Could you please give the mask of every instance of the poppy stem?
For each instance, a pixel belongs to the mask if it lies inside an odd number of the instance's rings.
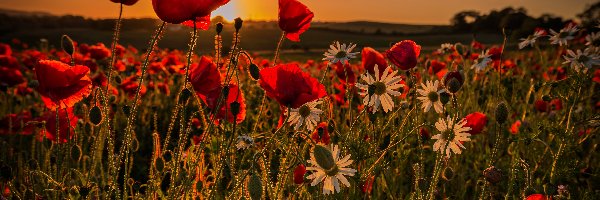
[[[276,49],[273,61],[273,66],[275,66],[279,57],[281,45],[283,44],[285,36],[285,31],[283,31],[278,43]]]
[[[186,71],[183,88],[187,88],[187,87],[189,80],[189,69],[191,64],[191,60],[195,46],[196,46],[197,36],[197,32],[196,23],[193,23],[193,31],[191,40],[189,45],[189,49],[187,58],[187,62]]]
[[[110,95],[108,94],[110,83],[111,83],[112,73],[116,59],[116,47],[118,43],[120,33],[122,18],[123,8],[123,4],[121,3],[120,5],[119,16],[116,22],[113,36],[113,40],[111,48],[111,56],[107,77],[107,83],[105,91],[105,95]],[[104,97],[108,100],[108,96]],[[108,106],[107,104],[104,106]]]

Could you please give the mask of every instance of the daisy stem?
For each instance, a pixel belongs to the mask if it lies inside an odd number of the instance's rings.
[[[438,181],[442,166],[441,165],[444,155],[440,153],[439,155],[438,153],[438,157],[435,164],[433,176],[432,176],[429,189],[427,195],[429,200],[433,200],[435,196],[434,195],[435,189]]]
[[[280,52],[281,45],[283,44],[285,37],[285,31],[283,32],[282,33],[276,48],[275,53],[273,60],[273,66],[275,66],[278,60]]]

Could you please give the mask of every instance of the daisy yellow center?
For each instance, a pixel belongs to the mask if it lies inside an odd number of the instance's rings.
[[[569,34],[568,32],[560,32],[558,36],[560,38],[565,38],[570,35]]]
[[[590,60],[589,59],[588,57],[584,55],[580,55],[577,59],[578,62],[581,63],[585,63]]]
[[[369,94],[371,94],[382,95],[386,93],[387,87],[384,82],[376,82],[372,84],[370,84],[368,89]]]
[[[441,134],[441,139],[448,141],[449,140],[453,137],[453,133],[451,129],[450,129],[443,131]]]
[[[300,116],[305,118],[309,116],[311,112],[311,110],[308,106],[304,105],[302,106],[301,106],[299,110],[298,111],[298,112]]]
[[[431,91],[433,92],[429,92],[427,95],[427,97],[430,101],[434,102],[437,102],[439,99],[439,94],[437,92]]]
[[[338,58],[343,58],[347,56],[347,52],[345,51],[340,51],[336,53],[335,57]]]
[[[336,165],[335,165],[330,169],[325,169],[325,173],[329,176],[336,176],[338,174],[339,170],[338,166]]]

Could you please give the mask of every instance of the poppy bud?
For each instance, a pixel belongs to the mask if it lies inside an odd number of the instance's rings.
[[[90,111],[89,114],[89,118],[92,123],[97,126],[102,122],[102,113],[99,107],[98,106],[94,106]]]
[[[109,97],[109,102],[114,103],[116,102],[116,96],[112,95]]]
[[[450,167],[446,167],[443,172],[442,177],[443,179],[447,181],[451,180],[454,176],[455,175],[454,170]]]
[[[171,172],[169,171],[170,172],[166,172],[162,179],[161,184],[160,182],[160,187],[163,193],[166,193],[167,191],[170,186],[171,180],[170,181],[171,177]]]
[[[385,149],[389,146],[391,139],[391,135],[389,134],[385,136],[383,141],[382,142],[379,147],[380,150],[384,150]]]
[[[444,93],[440,93],[440,101],[443,105],[447,104],[450,100],[450,94],[446,92],[442,92]]]
[[[459,55],[464,55],[465,50],[466,50],[464,45],[460,43],[456,43],[454,46],[456,50]]]
[[[464,82],[464,79],[462,75],[459,71],[451,71],[453,72],[449,72],[444,75],[443,80],[444,86],[452,93],[456,93],[462,86]],[[452,80],[457,81],[451,84]]]
[[[240,32],[238,31],[242,28],[243,22],[243,20],[242,19],[238,17],[239,18],[235,18],[234,21],[234,26],[236,30],[236,32]]]
[[[39,166],[38,162],[36,161],[38,160],[32,159],[28,161],[28,165],[31,170],[37,170]]]
[[[239,102],[235,101],[231,103],[230,102],[230,106],[231,112],[234,117],[238,115],[240,112],[240,108],[241,104]]]
[[[220,22],[216,24],[216,30],[217,34],[220,34],[222,32],[223,28],[223,24]]]
[[[330,120],[328,124],[327,129],[329,133],[333,133],[335,130],[335,122],[334,120]]]
[[[320,145],[316,145],[313,150],[313,153],[318,165],[322,167],[323,169],[328,170],[333,169],[336,165],[331,151],[327,148],[324,146]]]
[[[39,87],[39,81],[35,80],[32,80],[28,82],[28,87],[33,89],[37,89],[35,88]]]
[[[493,184],[495,184],[501,181],[502,179],[502,174],[501,170],[496,168],[495,166],[491,166],[483,171],[484,176],[486,180],[487,181]]]
[[[88,187],[84,186],[79,188],[79,193],[83,199],[85,199],[89,193],[90,192],[90,188]]]
[[[122,83],[122,79],[121,76],[117,75],[115,75],[115,81],[117,84],[121,84]]]
[[[71,159],[75,161],[76,162],[78,162],[81,158],[81,148],[77,145],[73,145],[71,148],[71,154],[70,152]]]
[[[67,35],[63,35],[61,39],[61,46],[62,50],[66,52],[68,55],[72,56],[74,53],[74,43],[72,39]]]
[[[248,183],[247,184],[247,190],[249,194],[251,200],[258,200],[262,199],[262,193],[263,189],[262,186],[262,182],[259,176],[254,173],[250,176]]]
[[[499,124],[503,124],[507,120],[508,116],[508,109],[507,105],[503,102],[502,102],[498,104],[495,111],[495,116],[496,120]]]
[[[156,159],[154,163],[154,166],[157,171],[162,171],[164,168],[164,164],[165,164],[163,159],[159,158],[160,159]]]
[[[281,150],[277,149],[273,154],[271,159],[269,167],[270,171],[270,177],[272,182],[276,182],[277,181],[277,177],[279,173],[279,170],[281,162],[280,158]]]
[[[122,107],[122,110],[125,115],[129,116],[130,114],[131,109],[130,106],[126,105]]]
[[[259,80],[260,76],[260,70],[256,64],[252,63],[249,67],[249,72],[251,76],[254,80]]]
[[[455,78],[451,78],[448,83],[447,88],[449,92],[454,93],[458,92],[458,91],[461,87],[461,83]]]
[[[179,102],[182,103],[186,102],[189,98],[191,95],[191,91],[189,89],[185,88],[186,89],[183,89],[180,95]]]
[[[304,177],[306,173],[306,167],[302,164],[301,164],[297,166],[294,171],[294,183],[298,184],[302,184],[304,181]]]
[[[223,86],[222,91],[222,97],[226,98],[227,97],[228,97],[230,89],[229,86]]]

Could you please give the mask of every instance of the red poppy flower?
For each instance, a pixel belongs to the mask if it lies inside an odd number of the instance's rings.
[[[369,176],[366,181],[362,184],[361,189],[362,192],[366,194],[370,194],[372,191],[374,181],[375,177],[375,176],[371,175],[373,176]]]
[[[528,196],[527,195],[526,200],[551,200],[552,198],[548,196],[546,196],[542,194],[532,194]]]
[[[317,80],[301,70],[297,64],[281,64],[274,67],[265,68],[260,71],[259,85],[265,90],[268,97],[276,99],[280,105],[288,107],[297,108],[308,102],[321,98],[327,95],[324,85]]]
[[[470,114],[465,117],[467,122],[464,127],[469,127],[472,129],[471,130],[467,132],[474,135],[481,133],[483,129],[487,124],[488,119],[486,115],[482,113],[478,112],[475,112]]]
[[[545,80],[552,81],[556,81],[565,79],[567,74],[566,75],[566,70],[562,67],[549,67],[547,71],[543,73],[543,77]]]
[[[296,0],[279,0],[279,25],[280,29],[284,31],[287,38],[292,41],[296,42],[300,41],[299,35],[304,32],[310,27],[310,23],[314,15],[305,5]]]
[[[471,47],[475,50],[483,50],[485,48],[483,44],[474,40],[471,43]]]
[[[537,100],[534,102],[534,106],[536,109],[537,110],[541,112],[548,112],[554,110],[561,110],[562,108],[562,102],[561,100],[557,98],[558,99],[554,99],[549,102],[548,102],[541,100]]]
[[[380,73],[379,76],[381,76],[387,67],[387,62],[382,54],[374,49],[369,47],[364,47],[361,53],[363,69],[367,70],[370,74],[374,74],[375,73],[374,69],[375,65],[377,65]]]
[[[341,82],[345,84],[347,80],[347,82],[351,85],[354,85],[356,82],[356,76],[350,64],[348,63],[347,63],[343,65],[339,62],[338,62],[336,63],[335,64],[335,71],[338,78]]]
[[[120,86],[123,91],[127,94],[129,98],[134,98],[136,94],[139,84],[137,81],[138,79],[134,75],[123,80],[122,81]],[[140,96],[144,96],[145,95],[147,91],[147,87],[144,85],[142,85],[140,89]]]
[[[23,75],[19,69],[1,66],[0,67],[0,84],[6,85],[10,87],[20,84],[25,82],[25,77],[24,79]]]
[[[72,138],[75,132],[75,128],[77,125],[78,118],[73,113],[73,108],[71,107],[66,109],[59,109],[59,110],[58,125],[57,123],[56,111],[52,110],[47,112],[42,116],[42,120],[46,121],[45,130],[44,129],[45,134],[44,134],[46,138],[54,142],[65,143]],[[57,124],[59,133],[58,136],[56,132],[57,128]]]
[[[190,75],[189,79],[194,89],[197,94],[202,96],[206,96],[212,91],[221,87],[221,76],[214,62],[208,58],[203,56],[198,63],[193,63],[190,67]]]
[[[329,145],[330,141],[330,137],[328,131],[328,124],[325,122],[320,122],[317,127],[314,131],[311,136],[312,140],[316,142],[317,143],[321,143],[327,145]]]
[[[399,42],[394,45],[390,49],[386,51],[386,56],[392,63],[398,67],[403,70],[408,70],[414,68],[416,65],[420,54],[421,46],[417,45],[414,41],[408,40],[403,41]]]
[[[205,16],[199,17],[197,17],[193,20],[184,21],[182,24],[189,27],[194,28],[194,26],[198,29],[204,30],[208,30],[210,26],[211,18],[210,14]]]
[[[32,117],[30,112],[26,111],[24,111],[18,114],[9,114],[2,119],[0,121],[0,135],[12,133],[17,133],[25,135],[29,135],[32,133],[33,129],[32,125],[24,125],[28,122],[31,121]]]
[[[237,122],[238,124],[245,120],[246,112],[246,106],[244,97],[242,92],[241,92],[236,84],[228,84],[229,89],[228,96],[222,100],[218,106],[220,97],[223,90],[222,86],[209,92],[206,96],[198,95],[211,110],[211,114],[219,105],[219,109],[216,115],[210,117],[215,120],[225,119],[231,123]],[[239,112],[236,116],[233,115],[232,110],[231,104],[235,102],[240,103]]]
[[[304,176],[306,173],[306,168],[303,164],[299,164],[294,170],[294,183],[296,184],[300,184],[304,183]]]
[[[12,52],[10,45],[2,43],[0,43],[0,55],[9,56],[11,56]]]
[[[429,67],[428,72],[430,75],[434,75],[434,74],[439,78],[437,79],[442,79],[448,70],[447,70],[445,62],[441,62],[436,60],[432,60]]]
[[[97,43],[99,44],[90,47],[89,49],[90,57],[96,60],[101,60],[107,58],[111,55],[111,51],[103,44],[101,43]]]
[[[520,120],[518,120],[512,124],[509,130],[511,132],[509,133],[516,134],[518,133],[520,128],[522,124]]]
[[[36,77],[39,82],[39,86],[36,90],[40,93],[41,97],[47,108],[53,110],[56,108],[64,108],[71,107],[91,93],[92,85],[92,81],[88,76],[89,68],[80,65],[72,66],[73,67],[59,61],[41,60],[35,68]]]
[[[594,72],[594,76],[593,76],[592,80],[597,83],[600,83],[600,69],[596,69]]]
[[[121,4],[130,6],[133,5],[139,1],[137,0],[109,0],[112,2],[117,3],[121,3]]]
[[[152,4],[155,12],[160,19],[168,23],[178,24],[188,20],[192,20],[196,21],[197,18],[205,17],[210,15],[212,11],[223,5],[227,4],[231,0],[152,0]]]

